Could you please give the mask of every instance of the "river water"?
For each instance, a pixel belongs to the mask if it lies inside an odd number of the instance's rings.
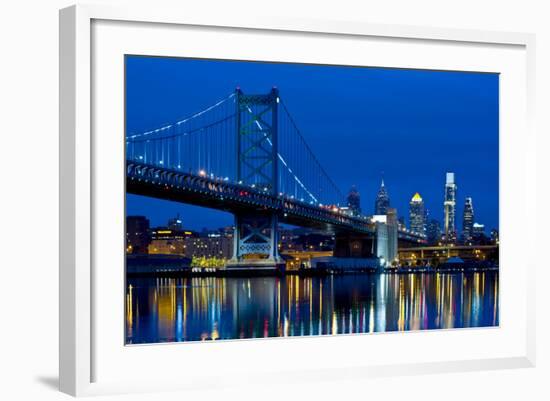
[[[178,278],[129,278],[127,282],[126,305],[126,344],[295,336],[323,335],[393,331],[499,326],[499,272],[478,272],[473,273],[448,273],[374,274],[340,275],[321,277],[303,277],[295,275],[279,277],[229,278],[212,277]]]

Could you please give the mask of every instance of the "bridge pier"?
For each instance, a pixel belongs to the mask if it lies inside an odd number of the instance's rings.
[[[281,271],[284,267],[284,261],[280,256],[278,250],[278,219],[276,214],[256,213],[251,213],[247,214],[239,214],[235,215],[235,226],[233,243],[233,258],[227,262],[227,269],[236,270],[252,270]]]

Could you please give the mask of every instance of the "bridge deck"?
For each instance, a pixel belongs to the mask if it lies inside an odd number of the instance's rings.
[[[280,222],[298,226],[323,229],[332,232],[348,232],[375,235],[375,225],[368,216],[351,216],[331,207],[305,203],[288,197],[273,194],[251,186],[237,184],[221,179],[174,170],[131,161],[127,161],[126,167],[127,179],[126,189],[128,193],[202,206],[234,213],[264,212],[269,211],[277,213]],[[399,238],[418,243],[424,243],[424,238],[408,231],[399,231]]]

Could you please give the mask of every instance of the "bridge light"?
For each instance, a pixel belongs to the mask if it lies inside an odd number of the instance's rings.
[[[200,170],[199,173],[199,175],[203,177],[206,176],[206,172],[204,170]]]
[[[177,168],[180,169],[181,169],[181,165],[178,165]]]
[[[162,166],[163,162],[162,160],[158,162],[160,163],[158,164],[161,164]]]
[[[139,159],[142,160],[143,160],[143,156],[139,156]]]

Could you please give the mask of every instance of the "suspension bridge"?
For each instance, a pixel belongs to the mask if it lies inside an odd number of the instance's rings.
[[[249,266],[272,267],[282,262],[277,251],[277,228],[279,223],[319,228],[336,234],[335,256],[348,257],[370,257],[375,250],[376,225],[369,216],[352,214],[346,209],[344,196],[325,170],[309,146],[275,87],[266,94],[245,94],[239,89],[201,111],[182,119],[145,132],[128,134],[126,140],[127,193],[147,196],[223,210],[234,213],[235,219],[234,252],[230,266]],[[398,239],[422,244],[424,236],[401,229]]]

